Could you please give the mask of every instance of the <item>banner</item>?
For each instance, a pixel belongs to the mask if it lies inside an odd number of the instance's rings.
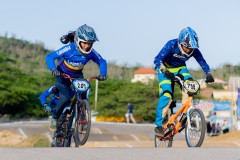
[[[231,107],[231,103],[229,102],[214,102],[214,111],[230,111]]]
[[[204,112],[208,112],[213,110],[214,106],[214,103],[212,102],[201,102],[199,103],[194,105],[194,108],[198,108]]]
[[[240,88],[238,88],[238,95],[236,103],[237,109],[237,119],[240,120]]]

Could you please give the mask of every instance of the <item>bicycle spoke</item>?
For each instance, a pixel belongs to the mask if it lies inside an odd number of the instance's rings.
[[[185,130],[185,135],[187,143],[189,147],[200,147],[202,145],[205,135],[205,121],[204,116],[201,110],[197,109],[194,109],[190,114],[190,126],[188,123]]]
[[[79,145],[84,145],[86,142],[88,138],[90,132],[91,120],[90,108],[88,102],[86,101],[81,101],[79,105],[78,106],[78,114],[77,119],[75,123],[75,133],[78,138]]]

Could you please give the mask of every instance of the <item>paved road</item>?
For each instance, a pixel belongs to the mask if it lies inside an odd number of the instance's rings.
[[[28,148],[20,149],[2,148],[0,151],[0,160],[82,160],[142,160],[184,160],[240,160],[240,148],[173,148],[167,149],[145,148],[73,148],[69,149],[65,148],[40,148],[34,149]]]
[[[155,126],[152,124],[137,124],[115,123],[97,123],[93,122],[92,124],[91,131],[86,147],[154,147],[154,143],[153,141],[154,137],[154,133],[153,131]],[[51,138],[52,132],[48,129],[49,121],[27,121],[25,122],[2,123],[0,123],[0,130],[14,130],[16,131],[25,138],[37,134],[42,134],[46,135],[51,142]],[[176,141],[183,141],[185,137],[181,134],[178,134],[175,138]]]
[[[229,148],[224,144],[218,143],[215,145],[211,143],[205,142],[201,148],[187,148],[183,133],[174,138],[173,148],[160,149],[154,148],[153,137],[153,131],[154,125],[148,124],[142,124],[130,125],[122,123],[92,123],[92,128],[89,140],[83,147],[77,148],[0,148],[0,160],[42,160],[67,160],[65,159],[77,160],[81,159],[88,160],[98,159],[99,160],[144,160],[148,159],[152,160],[159,159],[165,159],[169,160],[173,159],[200,160],[240,160],[240,147],[233,147]],[[36,134],[50,134],[47,121],[33,121],[29,122],[0,123],[0,130],[14,130],[18,131],[20,135],[27,137]]]
[[[92,147],[119,147],[128,148],[143,147],[154,148],[154,140],[153,142],[154,132],[153,134],[154,124],[137,124],[115,123],[92,123],[91,131],[88,142],[83,146],[87,148]],[[51,142],[52,134],[48,128],[49,122],[47,121],[27,121],[25,122],[4,123],[0,123],[0,130],[15,130],[24,138],[37,134],[42,134],[48,137]],[[223,142],[217,141],[213,142],[208,140],[206,137],[202,146],[203,147],[211,148],[214,147],[240,147],[240,142]],[[183,133],[179,133],[174,138],[173,147],[187,147]]]

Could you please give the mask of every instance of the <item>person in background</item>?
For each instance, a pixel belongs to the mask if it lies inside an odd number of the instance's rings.
[[[207,123],[207,135],[210,136],[211,136],[212,128],[212,126],[209,120]]]
[[[227,120],[225,119],[223,119],[222,130],[223,134],[230,132],[229,131],[229,125]]]
[[[164,134],[162,128],[163,115],[162,114],[163,108],[167,107],[172,99],[173,95],[172,86],[172,81],[175,77],[174,76],[178,75],[181,79],[186,80],[192,80],[192,77],[188,70],[186,66],[186,62],[193,56],[202,68],[206,75],[206,82],[215,82],[213,77],[209,66],[203,57],[203,56],[199,49],[198,37],[195,31],[191,27],[187,27],[182,29],[180,33],[178,38],[168,41],[158,54],[154,59],[155,69],[158,73],[159,89],[159,96],[160,96],[157,107],[156,112],[156,125],[155,132],[157,136],[163,136]]]
[[[125,113],[127,123],[130,123],[130,118],[133,123],[136,123],[135,119],[133,115],[133,111],[134,107],[129,101],[128,104],[127,108],[128,107],[126,115]]]

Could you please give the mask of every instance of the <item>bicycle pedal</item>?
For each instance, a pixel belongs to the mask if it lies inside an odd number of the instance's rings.
[[[86,120],[82,120],[78,122],[80,123],[78,124],[86,125],[87,123],[87,121]]]
[[[164,131],[164,136],[167,135],[172,132],[172,129],[167,127]]]

